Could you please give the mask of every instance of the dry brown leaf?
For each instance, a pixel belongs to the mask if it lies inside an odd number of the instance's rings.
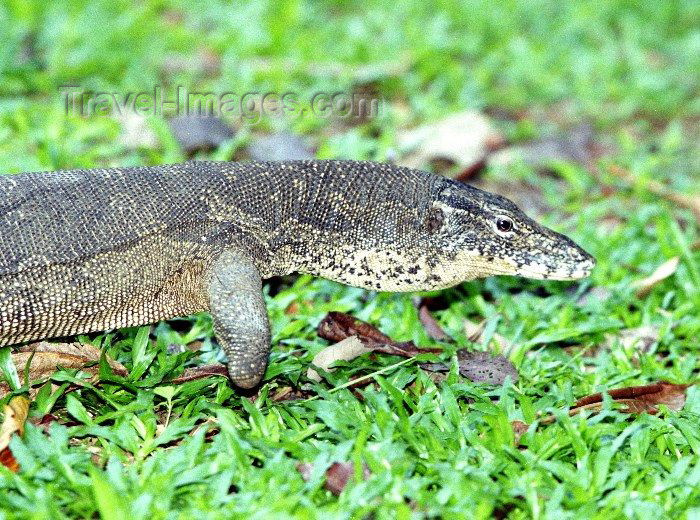
[[[0,451],[0,463],[11,471],[16,473],[20,469],[19,465],[11,451],[8,447]]]
[[[101,356],[101,350],[91,345],[76,343],[58,343],[41,342],[22,346],[18,351],[10,354],[19,374],[23,374],[27,363],[31,360],[29,371],[29,380],[33,382],[48,379],[58,368],[78,369],[95,377],[98,375],[99,369],[98,363]],[[212,376],[219,376],[228,377],[227,367],[222,364],[213,364],[186,369],[181,376],[169,381],[170,384],[180,384],[190,381]],[[107,361],[114,373],[123,377],[129,374],[125,366],[107,356]],[[9,388],[6,383],[0,383],[0,397],[8,392]]]
[[[45,341],[37,342],[21,346],[16,353],[45,353],[79,357],[85,360],[85,363],[92,362],[99,362],[102,350],[89,344],[73,343],[53,343]],[[111,368],[119,375],[127,375],[127,370],[123,365],[107,356],[106,359]]]
[[[666,405],[669,409],[677,411],[684,407],[686,399],[686,390],[693,384],[676,384],[663,381],[641,386],[627,387],[608,390],[607,394],[617,403],[624,405],[618,411],[631,414],[646,412],[653,415],[657,413],[659,405]],[[579,399],[569,410],[568,415],[573,416],[584,411],[591,411],[597,413],[603,409],[603,393],[596,393]],[[555,421],[556,417],[551,414],[540,419],[540,424],[549,424]]]
[[[222,376],[228,378],[228,370],[225,364],[211,364],[209,365],[205,365],[189,368],[186,369],[181,376],[168,381],[169,384],[182,384],[191,381],[213,376]]]
[[[270,398],[273,402],[279,402],[297,400],[309,398],[313,394],[310,392],[288,386],[278,388],[275,392]]]
[[[398,137],[398,145],[401,150],[409,153],[397,162],[403,166],[419,168],[436,161],[452,163],[462,169],[469,168],[483,161],[487,154],[494,149],[502,145],[504,139],[486,116],[476,111],[469,110],[454,114],[440,121],[400,133]]]
[[[50,427],[53,422],[57,422],[59,421],[58,417],[57,417],[52,414],[46,414],[41,417],[36,417],[30,420],[31,423],[37,426],[42,429],[44,433],[48,433]]]
[[[285,316],[286,315],[294,315],[298,313],[300,308],[298,302],[294,301],[289,304],[289,305],[284,311]]]
[[[515,445],[517,446],[520,442],[521,437],[528,431],[529,425],[523,421],[517,420],[512,420],[511,424],[515,439]]]
[[[473,351],[466,349],[459,349],[457,353],[458,366],[460,375],[474,382],[496,385],[502,385],[509,375],[513,382],[517,381],[519,377],[517,370],[513,364],[509,360],[502,356],[494,356],[487,352]],[[434,372],[445,372],[449,371],[449,365],[446,363],[421,363],[421,368]]]
[[[680,410],[685,404],[687,388],[692,385],[686,384],[675,384],[661,381],[657,383],[641,386],[612,389],[607,392],[614,401],[626,405],[620,410],[624,413],[640,413],[645,412],[653,414],[658,413],[658,406],[662,404],[673,410]],[[603,393],[596,393],[579,399],[569,412],[570,416],[585,410],[591,410],[598,411],[602,409],[603,403]]]
[[[614,402],[624,405],[618,411],[630,414],[648,413],[652,415],[657,414],[659,405],[664,405],[675,411],[681,410],[685,404],[686,398],[686,390],[693,384],[676,384],[662,381],[657,383],[647,385],[614,389],[607,392]],[[603,409],[603,393],[596,393],[579,399],[568,411],[569,417],[585,411],[596,413]],[[519,442],[522,430],[527,430],[528,425],[519,421],[512,421],[514,433]],[[555,415],[550,414],[539,419],[539,424],[545,425],[553,423],[557,420]]]
[[[460,375],[472,381],[490,384],[499,385],[504,383],[507,377],[510,377],[512,382],[518,381],[519,375],[517,370],[511,361],[502,356],[492,356],[489,352],[473,351],[462,349],[457,352]]]
[[[381,332],[374,326],[341,312],[330,312],[318,326],[318,336],[331,341],[338,342],[355,335],[367,347],[379,352],[407,357],[413,357],[422,353],[439,353],[442,349],[426,348],[420,348],[411,342],[396,342]]]
[[[75,343],[58,343],[41,342],[21,346],[18,351],[10,354],[20,377],[24,372],[27,363],[31,361],[29,368],[29,380],[33,382],[43,380],[51,376],[58,368],[79,369],[94,376],[98,375],[99,369],[98,363],[101,355],[101,350],[94,346]],[[114,372],[119,375],[124,376],[128,373],[124,366],[108,357],[107,361]],[[0,383],[0,397],[8,392],[9,388],[6,383]]]
[[[564,161],[585,164],[592,159],[593,129],[590,124],[583,124],[573,128],[566,134],[531,141],[519,146],[508,147],[491,156],[488,161],[490,166],[498,166],[503,167],[510,166],[514,163],[521,162],[539,170],[546,169],[554,162]]]
[[[416,347],[412,342],[397,343],[369,324],[344,313],[330,312],[319,325],[318,332],[319,336],[332,341],[340,342],[351,337],[357,337],[362,347],[355,345],[356,352],[365,353],[368,349],[374,351],[407,357],[413,357],[422,353],[440,353],[441,349],[423,348]],[[513,364],[503,356],[494,356],[485,352],[474,352],[466,349],[462,349],[457,352],[460,374],[473,381],[491,384],[502,384],[508,375],[513,381],[517,381],[518,373]],[[444,372],[449,371],[449,365],[445,363],[420,363],[421,368],[434,372]],[[335,356],[332,361],[343,359]],[[314,364],[319,366],[314,359]]]
[[[448,342],[452,340],[442,328],[426,306],[421,304],[419,308],[419,318],[426,332],[431,339]]]
[[[349,361],[372,351],[373,349],[364,345],[356,336],[350,336],[321,350],[312,360],[313,365],[326,371],[332,372],[334,370],[329,366],[338,361]],[[321,375],[315,370],[310,367],[307,371],[307,377],[312,380],[317,382],[321,381]]]
[[[326,471],[326,479],[324,487],[335,495],[339,495],[343,491],[347,484],[354,475],[355,472],[353,463],[347,462],[334,462]],[[308,463],[298,463],[297,468],[305,482],[311,478],[313,466]],[[362,478],[365,480],[369,478],[371,474],[368,467],[363,464]]]
[[[318,327],[318,332],[319,336],[332,341],[340,341],[351,336],[356,336],[362,340],[365,344],[392,344],[393,340],[381,332],[375,327],[367,323],[353,317],[345,313],[337,312],[330,312],[322,321]]]
[[[14,472],[19,471],[19,465],[13,455],[9,447],[10,441],[14,434],[24,435],[24,426],[27,416],[30,402],[28,398],[24,396],[14,396],[4,408],[4,419],[0,429],[0,463]]]
[[[665,279],[671,276],[676,272],[680,258],[677,256],[668,260],[655,269],[655,271],[649,276],[643,279],[634,282],[630,285],[637,290],[635,293],[638,298],[644,298],[652,289],[652,288]]]

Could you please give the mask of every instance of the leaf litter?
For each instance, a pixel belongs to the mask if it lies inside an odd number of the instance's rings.
[[[636,281],[631,284],[632,288],[636,289],[635,294],[638,298],[644,298],[657,285],[664,280],[676,273],[680,258],[678,256],[674,256],[656,268],[652,274],[647,277]]]
[[[420,354],[429,353],[433,354],[442,352],[441,349],[417,347],[413,342],[396,342],[371,325],[344,313],[330,312],[318,327],[318,336],[337,342],[323,350],[329,350],[328,356],[322,351],[325,367],[336,361],[348,361],[351,351],[361,355],[371,350],[406,357],[414,357]],[[476,382],[498,385],[503,384],[508,376],[513,382],[518,379],[517,369],[509,360],[502,356],[492,356],[491,353],[461,349],[456,352],[460,375]],[[437,363],[420,363],[422,369],[432,372],[448,372],[451,366],[447,363],[439,362]],[[338,344],[353,337],[357,339],[338,348]],[[334,358],[333,353],[339,356]]]
[[[99,363],[102,353],[100,349],[92,345],[76,343],[52,343],[44,341],[22,346],[15,352],[11,353],[11,359],[19,373],[23,373],[28,366],[28,378],[30,383],[41,382],[51,377],[55,371],[62,368],[80,370],[92,376],[92,382],[97,384],[99,376]],[[227,367],[221,363],[187,368],[180,376],[166,382],[170,384],[180,384],[212,376],[228,377]],[[117,376],[127,377],[129,373],[125,366],[105,355],[108,364]],[[0,397],[10,391],[8,384],[3,381],[0,385]],[[36,393],[36,389],[30,389],[30,396]]]
[[[465,170],[474,173],[476,166],[485,164],[485,159],[490,152],[501,147],[505,141],[503,136],[498,132],[488,117],[478,111],[469,110],[453,114],[439,121],[401,132],[398,136],[398,146],[400,150],[407,153],[399,160],[399,165],[415,168],[424,168],[426,164],[443,163],[457,169],[453,177],[462,177]]]
[[[28,367],[28,378],[30,383],[46,380],[59,368],[74,369],[79,369],[89,374],[94,378],[98,377],[101,350],[91,345],[76,343],[52,343],[43,341],[41,342],[21,346],[16,352],[11,353],[11,359],[19,373],[23,373]],[[129,373],[124,365],[107,357],[107,361],[114,372],[121,376],[125,376]],[[5,394],[11,389],[4,381],[0,386],[0,396]]]
[[[27,418],[30,401],[26,396],[20,395],[12,398],[4,408],[4,419],[2,425],[0,425],[0,463],[15,473],[19,470],[19,465],[11,451],[9,445],[12,438],[15,434],[23,435],[24,431],[24,426]]]
[[[339,495],[355,475],[355,468],[353,463],[349,462],[333,462],[325,472],[324,488],[335,495]],[[304,480],[308,482],[311,478],[313,473],[313,465],[309,463],[298,463],[296,467]],[[362,480],[367,480],[371,475],[369,468],[363,463],[361,475]]]
[[[673,411],[679,411],[685,406],[687,389],[695,384],[677,384],[665,381],[660,381],[647,385],[626,387],[608,390],[606,393],[617,406],[619,412],[627,414],[636,414],[647,413],[651,415],[658,414],[662,405]],[[605,393],[599,392],[578,399],[574,405],[569,408],[568,415],[574,416],[585,411],[597,413],[603,410],[605,406]],[[517,440],[527,431],[530,425],[518,420],[510,422]],[[556,416],[551,413],[540,418],[538,422],[542,425],[550,424],[556,422]]]

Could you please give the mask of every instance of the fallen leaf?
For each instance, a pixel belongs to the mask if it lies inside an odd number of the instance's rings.
[[[24,371],[25,367],[30,358],[29,381],[40,381],[50,377],[58,368],[79,369],[94,376],[98,376],[99,368],[98,364],[101,354],[101,350],[91,345],[76,343],[58,343],[41,342],[22,346],[17,352],[10,354],[20,376]],[[169,381],[170,384],[182,384],[186,382],[213,376],[229,377],[226,365],[220,364],[211,364],[186,369],[180,376]],[[127,369],[119,362],[107,357],[107,361],[115,374],[124,377],[128,375]],[[8,386],[4,383],[0,383],[0,396],[9,391]]]
[[[191,381],[213,376],[222,376],[228,378],[228,370],[225,364],[211,364],[209,365],[204,365],[196,367],[188,368],[178,377],[167,382],[170,384],[182,384]]]
[[[270,398],[273,402],[278,402],[296,400],[305,399],[310,397],[311,393],[300,389],[291,387],[290,386],[286,386],[278,389]]]
[[[286,132],[275,133],[275,134],[255,136],[247,146],[247,150],[251,159],[258,161],[272,161],[295,160],[313,159],[315,155],[300,136]]]
[[[664,405],[676,412],[684,407],[686,399],[686,390],[693,384],[676,384],[663,381],[647,385],[621,388],[608,390],[607,394],[617,403],[625,405],[618,410],[623,413],[636,414],[645,412],[653,415],[658,413],[658,405]],[[569,409],[568,415],[573,416],[584,411],[589,411],[596,413],[603,409],[603,393],[595,393],[580,399]],[[539,419],[539,424],[544,425],[553,423],[557,420],[555,415],[549,414]],[[512,421],[515,433],[516,423],[521,421]]]
[[[652,414],[658,413],[658,406],[662,404],[673,410],[680,410],[684,406],[686,398],[686,389],[692,385],[686,384],[675,384],[663,381],[649,385],[612,389],[607,392],[614,401],[626,405],[620,410],[624,413],[639,413],[646,412]],[[596,393],[579,399],[569,411],[569,415],[574,415],[584,410],[600,411],[603,406],[603,393]]]
[[[286,315],[294,315],[298,313],[300,309],[300,307],[297,301],[292,301],[284,311],[285,316]]]
[[[326,470],[324,487],[335,495],[339,495],[344,489],[355,473],[354,465],[349,462],[335,462]],[[312,464],[307,463],[298,463],[297,468],[305,482],[311,478],[313,468]],[[365,480],[369,478],[371,474],[368,467],[363,464],[362,478]]]
[[[509,166],[516,162],[522,162],[536,169],[548,169],[552,163],[560,161],[576,162],[585,165],[592,157],[591,148],[593,137],[593,127],[587,123],[573,128],[566,134],[531,141],[524,144],[503,149],[489,157],[489,166]]]
[[[51,423],[58,422],[58,418],[52,414],[46,414],[39,418],[30,419],[30,422],[41,428],[45,432],[43,433],[48,433]]]
[[[511,421],[511,426],[514,434],[515,440],[515,446],[519,445],[521,437],[526,433],[529,428],[528,424],[522,421],[518,420]]]
[[[191,154],[197,151],[209,151],[216,148],[234,136],[234,131],[228,124],[218,117],[206,115],[183,115],[172,118],[168,122],[173,136],[185,153]]]
[[[511,361],[502,356],[493,356],[486,352],[463,349],[457,351],[457,356],[460,375],[472,381],[496,385],[503,384],[508,376],[510,377],[512,382],[518,381],[519,375],[517,370]]]
[[[367,323],[353,317],[345,313],[337,312],[330,312],[321,322],[318,327],[318,332],[319,336],[332,341],[340,341],[352,336],[356,336],[364,342],[374,344],[392,344],[393,340],[381,332],[375,327]]]
[[[516,368],[509,360],[502,356],[493,356],[487,352],[475,351],[471,351],[467,349],[461,349],[456,352],[460,375],[474,382],[496,385],[502,385],[509,376],[513,382],[518,381],[519,375]],[[448,372],[450,367],[447,363],[423,363],[419,365],[424,369],[433,372]]]
[[[338,342],[354,335],[367,347],[380,352],[408,357],[413,357],[422,353],[440,353],[442,349],[426,348],[420,348],[411,342],[396,342],[381,332],[374,326],[341,312],[330,312],[321,322],[318,327],[318,336],[331,341]]]
[[[76,343],[58,343],[40,342],[22,346],[15,352],[10,355],[21,378],[24,373],[25,367],[29,361],[29,380],[33,382],[49,378],[58,368],[79,369],[94,376],[98,375],[99,369],[98,363],[101,356],[101,350],[95,346]],[[123,365],[107,357],[107,361],[114,372],[119,375],[126,376],[128,372]],[[9,388],[6,383],[0,383],[0,397],[8,392]]]
[[[33,343],[21,346],[16,353],[35,353],[35,355],[41,353],[71,356],[79,357],[85,360],[85,363],[92,362],[97,362],[100,360],[102,353],[101,349],[92,345],[75,342],[71,343],[55,343],[44,341]],[[127,375],[127,370],[125,366],[106,355],[106,359],[111,368],[119,375]],[[17,367],[21,369],[24,367]]]
[[[421,304],[419,308],[419,318],[429,337],[437,341],[443,341],[448,342],[452,340],[442,328],[426,306]]]
[[[372,351],[373,349],[364,345],[356,336],[350,336],[321,350],[312,360],[312,364],[317,367],[326,371],[332,372],[334,370],[329,366],[338,361],[348,361]],[[307,377],[312,380],[317,382],[321,381],[321,375],[314,369],[310,367],[307,371]]]
[[[424,353],[441,353],[442,349],[424,348],[417,347],[411,342],[396,342],[368,323],[358,320],[347,314],[338,312],[331,312],[320,323],[318,329],[319,336],[332,341],[340,342],[351,337],[356,337],[361,344],[364,351],[357,345],[353,346],[352,352],[365,353],[367,349],[389,354],[411,357]],[[513,381],[517,381],[518,373],[513,364],[503,356],[494,356],[485,352],[474,352],[467,349],[462,349],[457,352],[460,374],[473,381],[499,385],[503,383],[508,375]],[[445,363],[421,363],[420,367],[433,372],[449,372],[449,365]],[[343,359],[338,357],[333,360]]]
[[[636,289],[635,295],[639,298],[644,298],[652,289],[652,288],[665,279],[673,275],[677,269],[680,259],[676,255],[662,264],[649,276],[643,279],[633,282],[630,286]]]
[[[0,451],[0,463],[11,471],[16,473],[20,470],[19,465],[11,451],[8,447]]]
[[[486,116],[479,112],[470,110],[451,115],[440,121],[403,132],[398,135],[398,146],[401,151],[408,154],[398,161],[400,165],[415,168],[422,168],[426,165],[438,161],[458,166],[457,174],[463,172],[465,168],[471,168],[484,160],[488,153],[502,145],[504,139]]]
[[[14,396],[4,408],[4,419],[2,425],[0,425],[0,463],[15,473],[19,470],[19,465],[13,455],[9,447],[12,436],[15,434],[23,435],[24,431],[24,426],[27,416],[30,402],[28,398],[24,396]]]

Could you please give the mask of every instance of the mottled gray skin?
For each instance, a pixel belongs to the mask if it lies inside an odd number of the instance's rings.
[[[588,275],[595,260],[567,238],[535,223],[507,199],[424,172],[378,163],[347,161],[295,161],[274,163],[192,162],[154,167],[100,169],[0,175],[0,345],[141,325],[205,310],[212,312],[216,335],[228,357],[230,377],[239,387],[255,387],[265,372],[270,344],[269,325],[261,290],[261,279],[296,272],[310,273],[355,286],[385,291],[409,291],[442,288],[479,277],[502,274],[554,279],[577,279]]]

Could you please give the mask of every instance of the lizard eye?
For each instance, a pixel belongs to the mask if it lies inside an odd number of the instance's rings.
[[[429,232],[433,233],[439,231],[442,227],[444,223],[445,217],[443,211],[439,208],[431,208],[427,215],[425,224]]]
[[[508,233],[513,231],[514,226],[513,222],[510,218],[503,216],[498,216],[496,220],[496,227],[499,232],[504,233]]]

